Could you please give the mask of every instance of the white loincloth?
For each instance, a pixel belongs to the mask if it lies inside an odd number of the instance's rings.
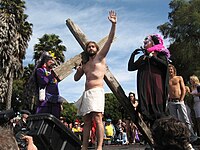
[[[73,104],[77,107],[78,111],[77,114],[81,116],[85,116],[87,114],[91,112],[100,112],[104,113],[105,100],[104,89],[102,88],[94,88],[83,92],[83,94],[78,101]]]

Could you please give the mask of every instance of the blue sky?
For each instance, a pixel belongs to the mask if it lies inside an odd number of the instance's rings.
[[[38,44],[38,38],[41,38],[45,34],[57,34],[63,42],[62,44],[66,46],[67,50],[65,53],[65,60],[67,60],[81,52],[82,50],[78,43],[70,32],[65,23],[69,17],[74,23],[78,25],[85,34],[89,40],[99,41],[109,33],[111,25],[107,18],[109,10],[115,10],[118,16],[118,20],[116,34],[116,39],[113,43],[107,57],[107,64],[110,70],[127,94],[131,91],[135,92],[137,97],[136,76],[138,71],[128,72],[127,67],[128,61],[133,50],[143,45],[143,39],[148,35],[154,33],[159,33],[156,27],[168,21],[168,13],[170,12],[169,5],[170,0],[36,0],[26,0],[26,9],[25,13],[29,16],[28,21],[33,24],[33,34],[29,43],[29,46],[26,52],[26,58],[24,61],[24,66],[30,63],[34,63],[32,59],[33,57],[33,48],[35,44]],[[60,93],[67,101],[72,102],[78,100],[84,90],[85,77],[83,77],[77,83],[73,79],[74,72],[62,81],[59,84]],[[112,92],[105,83],[104,87],[106,93]],[[165,46],[167,46],[168,41],[165,39]]]

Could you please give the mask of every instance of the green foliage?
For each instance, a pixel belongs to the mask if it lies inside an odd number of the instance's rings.
[[[200,76],[200,58],[199,60],[200,52],[200,5],[200,0],[173,0],[169,5],[172,10],[169,14],[169,22],[167,22],[157,27],[161,31],[165,38],[169,37],[171,42],[169,49],[171,53],[171,57],[172,63],[177,69],[178,74],[184,77],[185,80],[188,80],[190,75],[194,74],[198,76]]]
[[[14,80],[13,85],[13,90],[14,94],[13,92],[13,97],[19,97],[20,95],[20,98],[23,93],[23,89],[25,81],[25,80],[21,78],[22,79]]]
[[[14,110],[19,110],[23,103],[22,104],[23,98],[23,92],[25,81],[23,78],[19,78],[21,79],[17,79],[13,81],[13,85],[12,100],[12,108],[16,109]]]
[[[28,64],[28,66],[25,66],[24,69],[23,77],[27,82],[28,80],[31,76],[35,67],[35,65],[33,64]]]
[[[24,87],[25,89],[27,82],[29,79],[34,69],[34,64],[27,64],[29,65],[24,67],[24,71],[22,77],[20,78],[14,79],[13,83],[12,100],[12,107],[15,107],[15,109],[19,109],[19,107],[24,107],[24,105],[26,105],[27,100],[27,96],[26,98],[24,91],[25,91]]]
[[[77,116],[77,110],[75,106],[74,107],[73,103],[69,103],[65,102],[67,103],[63,103],[63,111],[61,112],[61,116],[67,117],[66,118],[67,122],[69,123],[73,122],[72,123],[78,118],[80,119],[81,118]]]
[[[117,122],[118,119],[122,119],[122,115],[120,110],[121,106],[119,102],[113,93],[106,93],[105,96],[105,108],[104,117],[105,119],[110,118],[114,121],[112,122]]]

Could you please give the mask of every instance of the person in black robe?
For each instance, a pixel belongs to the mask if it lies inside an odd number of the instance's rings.
[[[129,60],[128,65],[128,71],[134,71],[138,70],[137,75],[137,88],[139,104],[138,110],[143,116],[144,120],[147,120],[150,124],[151,126],[156,119],[161,118],[161,117],[166,115],[166,103],[168,95],[168,82],[169,78],[168,73],[168,60],[170,56],[169,50],[164,47],[162,38],[158,35],[157,34],[153,35],[150,35],[145,38],[144,43],[144,50],[143,48],[139,49],[136,49],[132,54]],[[143,52],[143,53],[135,62],[135,55],[140,54],[138,53]]]

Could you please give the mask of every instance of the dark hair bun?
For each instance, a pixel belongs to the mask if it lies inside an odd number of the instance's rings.
[[[157,36],[156,35],[152,35],[151,37],[155,45],[160,44]]]

